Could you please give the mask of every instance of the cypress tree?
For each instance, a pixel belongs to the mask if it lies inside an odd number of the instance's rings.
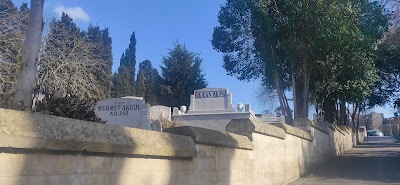
[[[146,88],[145,87],[144,77],[143,72],[139,70],[137,77],[136,86],[136,96],[139,97],[144,97],[145,95]]]
[[[130,43],[128,48],[126,50],[121,56],[120,65],[118,69],[118,73],[113,74],[112,96],[113,97],[117,97],[132,96],[136,94],[135,91],[135,76],[136,54],[136,44],[135,33],[133,32],[130,39]]]
[[[154,68],[149,60],[145,60],[139,64],[138,80],[137,82],[138,86],[137,87],[137,92],[141,88],[145,89],[144,90],[144,94],[139,96],[144,97],[146,102],[150,104],[151,105],[155,105],[159,104],[158,100],[160,96],[160,90],[159,92],[160,86],[160,78],[161,78],[157,70]],[[143,78],[143,81],[140,79]]]

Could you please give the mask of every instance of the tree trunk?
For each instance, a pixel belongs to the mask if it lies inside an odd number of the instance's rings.
[[[298,66],[302,66],[300,67],[294,68],[294,64],[292,70],[292,80],[294,103],[294,118],[308,118],[309,95],[309,76],[310,71],[308,70],[308,66],[306,61],[301,61]]]
[[[287,97],[286,96],[284,92],[282,92],[283,96],[283,100],[285,101],[283,101],[286,108],[286,112],[285,121],[287,124],[293,125],[293,114],[289,106]]]
[[[281,84],[279,80],[279,76],[276,70],[275,70],[273,74],[274,78],[275,85],[277,89],[277,92],[280,105],[282,112],[282,113],[285,117],[285,122],[288,124],[292,125],[293,123],[293,119],[292,114],[290,110],[290,108],[288,104],[288,101],[286,97],[285,93]]]
[[[293,92],[294,96],[295,105],[294,108],[294,115],[295,119],[298,118],[308,118],[308,97],[307,99],[308,93],[308,87],[307,87],[301,82],[303,81],[298,79],[297,81],[296,79],[296,83],[295,85],[296,91]],[[298,83],[299,82],[301,83]]]
[[[354,127],[357,128],[358,128],[358,127],[355,121],[356,120],[356,116],[358,112],[359,108],[359,104],[358,103],[354,103],[356,104],[353,104],[353,111],[351,114],[348,110],[349,115],[351,115],[351,121]]]
[[[297,99],[296,96],[297,92],[296,83],[296,76],[295,78],[296,74],[295,69],[294,65],[295,66],[293,61],[291,61],[291,74],[292,78],[291,76],[292,86],[293,97],[294,113],[294,119],[298,118],[297,117],[297,112],[298,104],[297,106],[298,102],[295,100]]]
[[[347,125],[346,122],[347,119],[346,114],[346,102],[341,101],[340,104],[340,112],[339,116],[340,120],[339,125],[345,126]]]
[[[19,72],[16,84],[14,97],[13,101],[15,109],[24,110],[31,110],[32,106],[32,95],[36,79],[37,65],[39,58],[39,54],[41,45],[41,41],[43,25],[43,10],[44,0],[31,0],[31,8],[30,12],[29,21],[26,38],[24,43],[22,57],[21,68]]]
[[[323,107],[324,115],[324,121],[326,121],[330,123],[334,123],[336,120],[336,108],[335,99],[328,95],[329,96],[324,99]]]
[[[276,68],[273,72],[273,76],[274,82],[276,87],[282,113],[285,117],[285,122],[288,124],[292,125],[293,123],[293,116],[289,106],[287,98],[285,94],[283,86],[281,82],[279,74]],[[276,54],[274,49],[272,46],[270,47],[272,61],[275,67],[277,65],[276,56],[275,58]]]

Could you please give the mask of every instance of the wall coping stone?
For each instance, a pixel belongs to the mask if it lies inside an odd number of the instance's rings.
[[[336,125],[335,124],[331,124],[329,127],[333,129],[335,131],[337,131],[343,135],[345,135],[344,131]]]
[[[254,145],[247,137],[226,132],[216,131],[218,130],[213,130],[205,128],[188,126],[181,127],[169,128],[163,130],[163,132],[171,133],[176,134],[188,136],[192,137],[195,143],[200,144],[210,145],[217,146],[233,148],[245,149],[250,150],[254,149]]]
[[[313,139],[311,133],[308,132],[298,128],[292,126],[287,124],[281,123],[270,123],[273,125],[277,126],[281,128],[288,134],[304,139],[310,141]]]
[[[233,133],[246,136],[251,140],[253,140],[252,138],[252,134],[253,132],[281,139],[285,139],[286,135],[285,131],[281,128],[270,124],[259,122],[261,121],[250,119],[232,119],[228,124],[226,127],[226,131]]]
[[[336,131],[336,129],[333,125],[335,124],[332,124],[328,126],[331,130]]]
[[[134,155],[169,157],[196,157],[197,153],[194,142],[191,137],[126,127],[114,125],[109,125],[49,115],[4,109],[0,109],[0,148],[10,148],[29,149],[46,151],[51,150],[55,150],[81,152],[85,151],[90,152],[115,154]]]
[[[328,126],[328,128],[334,131],[335,131],[335,127],[333,126],[334,124],[329,123]]]
[[[326,121],[319,121],[321,122],[314,123],[314,121],[312,126],[317,129],[327,134],[329,134],[329,127],[330,123]]]
[[[339,126],[339,128],[340,128],[348,134],[350,134],[352,131],[351,132],[348,126]]]

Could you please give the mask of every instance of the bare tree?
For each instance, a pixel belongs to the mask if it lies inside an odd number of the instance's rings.
[[[57,24],[54,20],[45,41],[44,47],[41,53],[41,60],[39,63],[39,68],[36,92],[48,95],[52,95],[57,92],[57,96],[64,97],[68,95],[72,95],[82,99],[86,98],[95,99],[106,98],[107,96],[100,86],[101,86],[95,74],[105,73],[104,68],[105,63],[102,60],[101,56],[95,54],[100,46],[95,43],[86,40],[78,34],[72,33],[70,29],[54,26]]]
[[[263,113],[272,114],[273,114],[275,109],[276,109],[277,104],[278,96],[276,91],[265,87],[266,86],[261,85],[257,91],[257,94],[258,106],[260,106],[264,108]]]
[[[44,0],[31,0],[31,8],[29,18],[29,22],[26,36],[23,48],[21,67],[17,80],[14,97],[14,108],[22,110],[31,110],[32,106],[32,95],[35,84],[37,68],[37,64],[39,60],[39,53],[41,45],[42,32],[43,26],[43,12]]]
[[[384,7],[387,10],[391,12],[390,23],[391,21],[391,28],[394,29],[400,27],[400,0],[382,0],[381,3]]]
[[[22,52],[23,43],[27,29],[29,12],[25,7],[26,5],[21,6],[21,10],[19,12],[11,1],[5,1],[0,10],[0,103],[1,101],[0,107],[4,107],[7,108],[11,106],[17,74],[19,70]]]

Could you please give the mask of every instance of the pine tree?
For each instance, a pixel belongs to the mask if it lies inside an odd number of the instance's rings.
[[[187,50],[185,46],[178,43],[174,43],[174,49],[170,50],[169,55],[163,58],[163,62],[164,66],[161,66],[162,76],[162,87],[161,92],[163,96],[163,104],[169,106],[174,107],[178,107],[182,105],[188,106],[190,102],[190,96],[194,90],[207,87],[207,83],[204,77],[201,67],[202,60],[199,55],[191,52]]]
[[[120,65],[118,69],[118,73],[114,73],[113,77],[112,92],[112,97],[118,97],[131,96],[135,95],[135,77],[136,55],[136,44],[135,33],[133,32],[130,39],[130,43],[128,48],[126,50],[122,55],[120,61]]]
[[[139,64],[138,80],[137,82],[138,86],[137,87],[137,91],[141,91],[138,89],[144,87],[144,93],[143,97],[145,98],[145,101],[151,105],[156,105],[158,104],[158,100],[161,94],[160,91],[160,80],[161,78],[157,70],[154,68],[149,60],[145,60]],[[144,78],[142,83],[140,78]]]

